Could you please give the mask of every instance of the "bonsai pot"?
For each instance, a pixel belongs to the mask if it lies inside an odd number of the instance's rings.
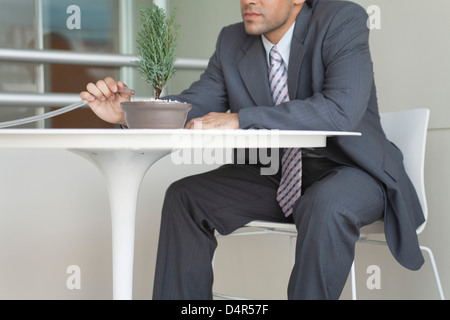
[[[174,101],[156,100],[151,101],[142,101],[124,102],[120,104],[125,113],[125,119],[129,128],[132,129],[183,129],[186,122],[188,112],[191,110],[192,106],[191,104]]]

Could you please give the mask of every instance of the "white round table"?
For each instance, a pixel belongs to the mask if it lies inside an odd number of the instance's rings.
[[[361,134],[352,132],[302,131],[267,130],[129,130],[105,129],[0,129],[0,148],[23,149],[65,149],[80,155],[94,163],[104,176],[107,186],[111,209],[113,260],[113,299],[132,299],[132,293],[136,206],[141,182],[148,169],[157,161],[163,157],[181,149],[191,149],[202,150],[209,149],[260,148],[278,148],[295,147],[304,148],[325,147],[327,137],[338,136],[357,136]]]

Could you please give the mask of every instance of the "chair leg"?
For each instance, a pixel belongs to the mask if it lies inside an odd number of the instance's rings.
[[[353,261],[351,269],[351,284],[352,296],[352,300],[357,300],[356,293],[356,284],[355,269],[355,265],[354,261]]]
[[[437,268],[435,261],[434,256],[431,249],[427,247],[423,246],[420,246],[420,249],[427,252],[430,258],[431,263],[435,279],[439,294],[441,300],[445,300],[445,298],[443,292],[442,287],[439,276]]]

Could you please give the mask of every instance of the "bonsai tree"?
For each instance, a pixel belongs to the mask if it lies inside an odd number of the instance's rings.
[[[144,80],[148,82],[153,88],[155,92],[155,100],[159,99],[162,91],[168,81],[175,73],[174,65],[176,57],[176,52],[177,42],[179,38],[179,26],[175,23],[175,8],[168,17],[165,11],[156,5],[140,9],[141,29],[137,36],[137,47],[139,56],[138,65],[138,69]]]

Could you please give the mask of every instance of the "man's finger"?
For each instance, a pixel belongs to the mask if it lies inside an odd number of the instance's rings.
[[[111,77],[106,77],[104,80],[105,83],[109,89],[112,93],[116,93],[118,90],[118,86],[115,80]]]
[[[97,88],[101,91],[104,97],[109,98],[114,94],[110,89],[104,80],[98,80],[96,84]]]
[[[106,100],[103,98],[105,98],[102,92],[95,84],[91,83],[89,83],[86,88],[89,93],[96,98],[103,101]]]
[[[95,101],[96,98],[92,95],[89,93],[85,91],[84,91],[80,93],[80,97],[82,100],[86,100],[91,102]]]

